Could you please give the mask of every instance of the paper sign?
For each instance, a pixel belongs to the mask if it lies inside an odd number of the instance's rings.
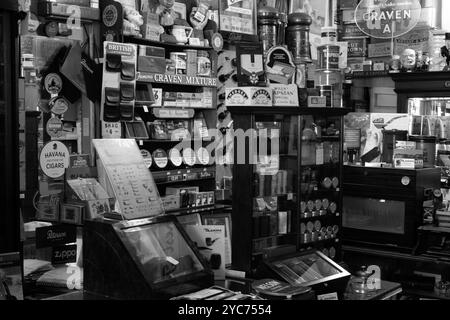
[[[199,251],[204,256],[206,260],[211,262],[215,280],[225,280],[225,265],[226,261],[225,242],[225,226],[191,226],[186,226],[186,231],[192,240],[196,244]]]

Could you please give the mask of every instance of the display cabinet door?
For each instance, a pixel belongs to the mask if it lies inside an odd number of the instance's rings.
[[[19,196],[18,175],[19,169],[18,156],[19,151],[18,144],[18,118],[16,98],[16,91],[15,52],[16,44],[14,40],[15,28],[11,13],[0,9],[0,116],[0,214],[0,253],[7,252],[18,251],[19,247],[19,219],[18,200]]]

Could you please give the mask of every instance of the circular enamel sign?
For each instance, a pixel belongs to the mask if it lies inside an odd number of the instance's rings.
[[[53,179],[59,178],[63,176],[67,167],[68,169],[69,163],[69,158],[70,156],[68,148],[61,142],[54,141],[49,143],[44,146],[40,154],[40,166],[45,175]]]

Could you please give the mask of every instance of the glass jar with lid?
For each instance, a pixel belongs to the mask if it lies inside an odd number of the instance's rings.
[[[197,65],[198,69],[197,76],[204,77],[210,77],[212,72],[212,64],[207,51],[199,51],[197,55]]]

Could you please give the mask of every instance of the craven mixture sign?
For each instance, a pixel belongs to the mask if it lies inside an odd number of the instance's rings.
[[[356,8],[355,17],[356,23],[360,30],[371,37],[378,38],[394,38],[402,36],[412,30],[420,20],[422,7],[419,0],[362,0]]]

